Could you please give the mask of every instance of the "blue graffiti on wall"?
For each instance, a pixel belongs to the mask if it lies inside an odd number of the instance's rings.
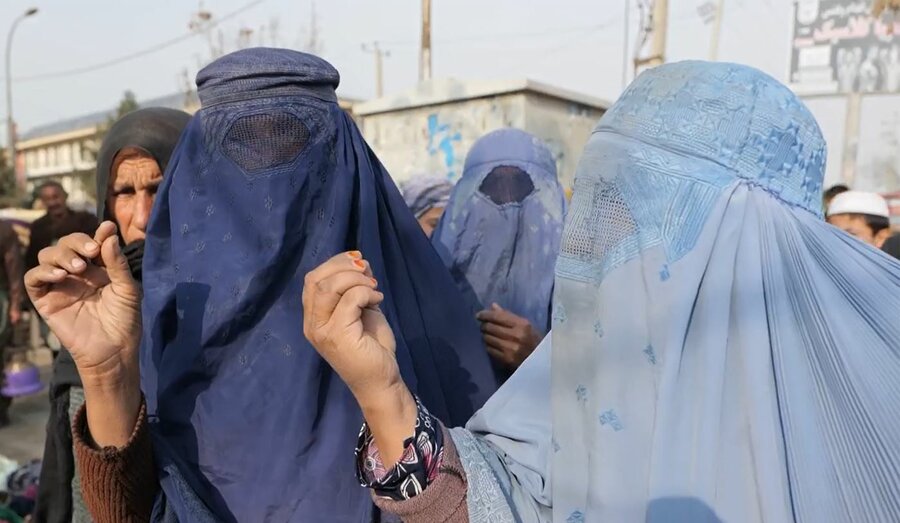
[[[456,159],[453,143],[461,141],[461,135],[459,132],[453,133],[448,123],[440,123],[439,118],[437,114],[430,114],[427,120],[428,144],[427,149],[429,154],[433,156],[439,153],[443,153],[444,164],[447,170],[447,174],[448,178],[454,178],[455,174],[454,170]]]

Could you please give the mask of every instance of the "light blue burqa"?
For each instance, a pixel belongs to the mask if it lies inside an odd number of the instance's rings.
[[[432,243],[450,270],[462,292],[470,301],[474,312],[490,308],[495,303],[512,313],[525,318],[542,336],[550,328],[550,306],[554,284],[553,269],[558,255],[565,208],[564,192],[557,178],[556,163],[548,146],[539,138],[519,129],[503,128],[491,132],[477,140],[467,155],[462,176],[454,188],[441,220],[432,237]]]
[[[557,267],[552,334],[464,429],[452,431],[469,479],[470,521],[643,522],[900,522],[900,263],[821,221],[819,206],[826,146],[813,116],[788,89],[760,71],[738,65],[685,62],[658,67],[640,76],[600,121],[581,159]]]

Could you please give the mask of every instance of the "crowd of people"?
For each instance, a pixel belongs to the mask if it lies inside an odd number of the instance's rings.
[[[580,522],[900,521],[900,426],[896,414],[900,385],[900,263],[900,241],[891,236],[890,209],[883,197],[838,186],[822,192],[826,145],[814,118],[789,89],[756,69],[731,64],[686,62],[664,65],[641,74],[598,123],[581,157],[570,202],[558,179],[555,159],[542,139],[518,129],[493,130],[471,146],[459,181],[422,174],[398,188],[335,97],[339,73],[320,57],[288,50],[258,48],[225,55],[201,71],[196,82],[202,106],[196,114],[146,107],[124,116],[108,131],[97,158],[97,215],[69,210],[62,186],[49,181],[37,190],[48,214],[34,223],[25,260],[0,221],[4,321],[16,322],[26,297],[64,348],[54,362],[50,416],[34,520],[41,522],[247,521]]]

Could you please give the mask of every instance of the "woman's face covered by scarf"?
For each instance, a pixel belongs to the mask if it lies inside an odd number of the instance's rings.
[[[155,198],[157,188],[162,181],[166,167],[182,131],[190,119],[190,115],[182,111],[165,108],[145,108],[129,113],[121,118],[111,127],[104,140],[98,155],[97,172],[98,216],[105,220],[113,220],[118,226],[124,246],[123,251],[126,255],[135,278],[140,279],[145,233]]]

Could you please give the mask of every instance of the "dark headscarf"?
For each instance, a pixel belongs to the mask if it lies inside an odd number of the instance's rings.
[[[115,122],[106,135],[98,153],[96,182],[97,192],[97,216],[104,220],[114,220],[106,208],[109,180],[116,156],[125,148],[135,148],[146,152],[156,160],[161,172],[165,172],[168,162],[182,132],[190,118],[189,114],[183,111],[159,107],[150,107],[130,112]],[[123,250],[135,279],[140,281],[142,276],[141,268],[144,246],[144,240],[139,240],[123,246]]]
[[[163,494],[154,517],[175,517],[180,521],[306,521],[359,522],[371,520],[373,507],[369,494],[356,483],[353,452],[362,417],[352,393],[303,336],[301,295],[305,274],[336,254],[353,249],[363,252],[386,298],[382,308],[397,338],[397,359],[404,380],[436,416],[453,425],[464,423],[496,388],[477,324],[449,275],[387,173],[364,140],[352,119],[338,105],[335,92],[340,77],[332,66],[318,57],[289,50],[258,48],[230,53],[199,72],[197,83],[202,107],[187,126],[163,184],[148,228],[145,264],[141,374]]]

